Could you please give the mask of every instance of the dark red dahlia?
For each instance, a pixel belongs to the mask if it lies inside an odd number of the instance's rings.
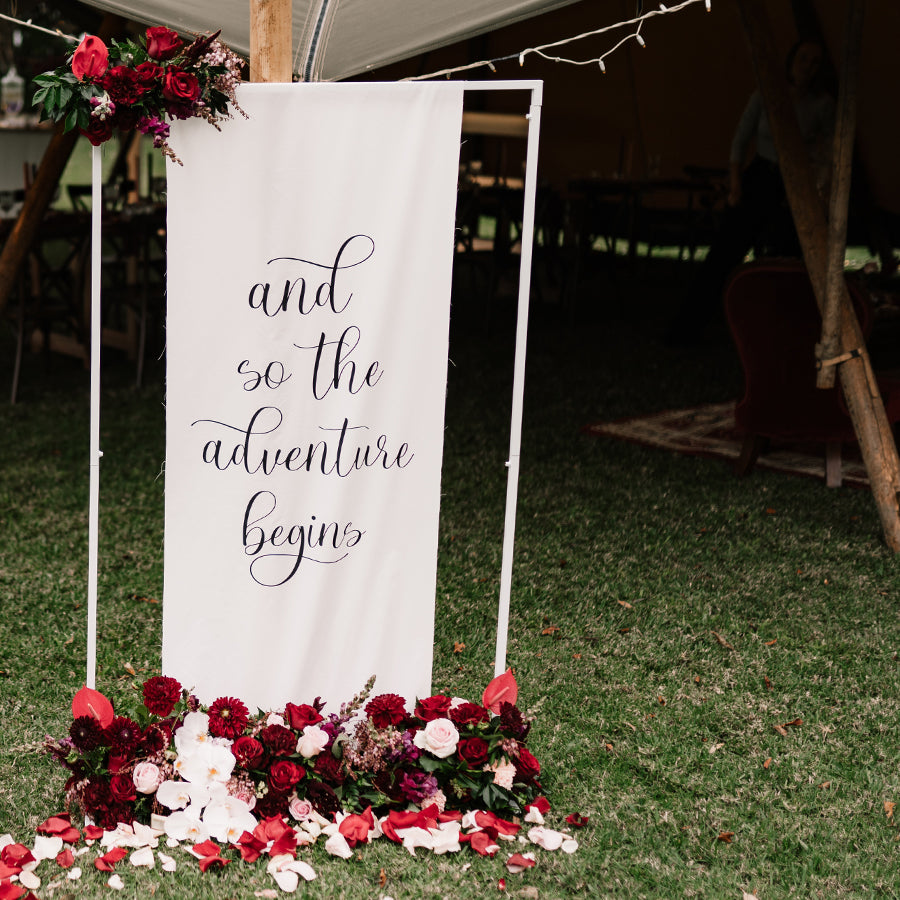
[[[450,709],[448,716],[457,727],[472,726],[489,721],[489,712],[484,707],[474,703],[466,702]]]
[[[296,751],[297,737],[287,728],[277,724],[266,726],[259,734],[258,738],[273,755],[280,756],[292,755]]]
[[[106,741],[116,755],[127,756],[137,749],[142,739],[142,732],[139,725],[128,717],[120,716],[114,718],[111,724],[105,729],[104,736]]]
[[[97,81],[100,87],[108,93],[112,101],[116,104],[130,105],[137,101],[147,89],[134,69],[124,66],[117,66],[109,69],[103,77]]]
[[[366,704],[365,710],[373,724],[378,728],[385,728],[401,724],[407,717],[404,698],[396,694],[390,693],[376,696]]]
[[[88,752],[97,748],[103,741],[103,730],[97,720],[92,716],[80,716],[74,720],[70,727],[69,734],[75,748],[81,752]]]
[[[336,794],[329,786],[319,782],[313,782],[307,787],[306,797],[313,805],[319,814],[329,819],[342,809],[342,805]]]
[[[345,778],[343,769],[341,763],[329,752],[319,753],[315,758],[314,770],[319,777],[324,781],[332,785],[338,786],[343,784]]]
[[[169,716],[177,702],[182,698],[182,686],[176,679],[165,676],[156,676],[146,681],[143,686],[143,698],[145,706],[151,714],[163,717]]]
[[[273,817],[279,817],[287,815],[289,802],[291,797],[290,793],[280,793],[275,791],[269,790],[263,797],[258,799],[254,808],[254,815],[262,819]]]
[[[171,735],[168,729],[164,725],[158,724],[151,724],[143,731],[141,750],[144,756],[153,756],[157,755],[167,748],[171,740]]]
[[[230,697],[224,697],[216,699],[208,710],[209,720],[209,732],[216,737],[222,737],[234,740],[241,735],[249,722],[249,710],[241,700]]]
[[[502,702],[500,706],[499,726],[502,733],[520,740],[525,740],[530,729],[530,724],[524,721],[520,712],[516,706],[507,702]]]

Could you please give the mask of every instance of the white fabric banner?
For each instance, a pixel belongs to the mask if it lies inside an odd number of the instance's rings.
[[[168,167],[167,420],[163,669],[208,702],[223,694],[240,697],[252,708],[273,709],[322,697],[332,713],[376,674],[376,692],[395,692],[409,699],[430,694],[439,505],[454,221],[463,92],[462,84],[245,84],[238,97],[249,118],[226,123],[221,134],[202,121],[179,122],[170,142],[185,165]]]

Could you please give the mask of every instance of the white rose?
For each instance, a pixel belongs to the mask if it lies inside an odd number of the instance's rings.
[[[159,767],[152,763],[148,762],[141,762],[135,766],[132,775],[134,784],[137,791],[144,794],[153,794],[157,789],[161,780],[161,773]]]
[[[330,739],[330,735],[324,730],[316,725],[309,725],[304,727],[302,735],[297,744],[296,752],[307,759],[316,756],[324,750]]]
[[[459,732],[451,721],[445,718],[438,718],[428,722],[423,730],[417,732],[414,737],[414,742],[416,746],[427,751],[438,758],[446,758],[455,752],[459,739]]]

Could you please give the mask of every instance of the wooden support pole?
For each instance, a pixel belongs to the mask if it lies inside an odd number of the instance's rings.
[[[292,82],[292,0],[250,0],[250,82]]]
[[[839,337],[840,323],[841,284],[844,278],[844,263],[854,140],[856,126],[858,69],[865,7],[865,0],[849,0],[848,15],[840,80],[834,138],[828,226],[828,239],[825,305],[822,313],[823,323],[821,340],[816,349],[820,364],[838,357],[841,350]],[[817,374],[817,386],[824,389],[834,388],[837,366],[832,364],[821,365]]]
[[[758,83],[764,102],[778,154],[780,168],[806,265],[820,310],[825,306],[828,253],[828,235],[823,206],[818,195],[786,82],[782,60],[777,57],[770,38],[772,31],[764,6],[754,0],[736,0],[752,55]],[[868,475],[888,546],[895,552],[900,552],[900,508],[897,501],[900,488],[900,461],[859,325],[852,308],[845,282],[840,278],[840,333],[844,349],[860,349],[860,356],[840,365],[841,382]]]
[[[47,209],[52,201],[61,176],[79,136],[78,132],[73,130],[64,135],[60,129],[52,138],[46,149],[34,180],[26,194],[22,209],[11,232],[0,253],[0,314],[4,310],[15,283],[19,271],[31,247]],[[104,17],[97,34],[105,43],[124,29],[126,22],[121,16],[109,14]]]

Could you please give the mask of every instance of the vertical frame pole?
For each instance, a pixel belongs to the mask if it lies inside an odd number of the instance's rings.
[[[94,689],[96,680],[96,650],[98,574],[99,478],[99,467],[102,454],[99,447],[101,324],[102,194],[102,154],[100,146],[92,146],[91,270],[91,327],[90,350],[90,389],[91,393],[89,471],[89,532],[87,666],[86,685]]]
[[[524,397],[524,384],[527,331],[531,277],[540,121],[542,98],[542,87],[532,87],[527,144],[517,317],[509,456],[507,463],[507,488],[495,658],[495,677],[506,671],[506,662],[516,515]]]

